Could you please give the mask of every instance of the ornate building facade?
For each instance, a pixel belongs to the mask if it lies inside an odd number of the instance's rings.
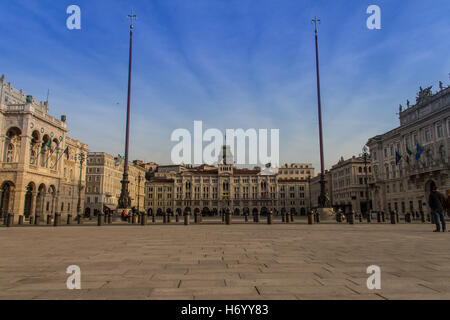
[[[335,210],[342,210],[347,213],[353,211],[358,214],[363,214],[367,211],[367,206],[370,202],[366,186],[366,182],[369,183],[372,175],[372,169],[369,161],[365,163],[363,157],[353,157],[344,161],[343,157],[337,164],[333,165],[330,171],[332,182],[331,192],[332,206]],[[366,175],[366,169],[367,171],[367,178]]]
[[[67,136],[66,116],[57,119],[49,114],[49,106],[47,102],[36,102],[32,95],[25,96],[23,90],[15,90],[11,83],[7,83],[4,74],[0,79],[0,213],[3,217],[8,214],[15,214],[15,221],[20,214],[26,217],[38,215],[43,220],[45,215],[59,213],[63,215],[71,214],[75,215],[81,210],[84,199],[85,173],[85,166],[83,160],[88,151],[88,146]]]
[[[285,212],[290,212],[300,215],[305,215],[309,204],[308,180],[304,179],[281,177],[277,174],[273,175],[265,175],[260,168],[250,169],[240,169],[226,162],[215,166],[204,165],[197,167],[191,167],[179,165],[159,166],[146,184],[145,197],[145,206],[148,213],[160,214],[167,212],[182,214],[186,212],[195,213],[200,213],[204,215],[215,215],[228,208],[236,215],[252,215],[256,213],[268,213],[271,209],[274,214]]]
[[[92,152],[88,154],[87,160],[86,183],[85,214],[94,214],[94,211],[104,212],[105,209],[116,210],[121,191],[121,181],[123,177],[124,161],[121,157],[113,157],[112,155],[102,152]],[[131,201],[131,206],[138,210],[144,210],[145,185],[146,171],[154,168],[155,164],[145,164],[140,161],[135,161],[129,164],[129,190]]]
[[[421,89],[417,96],[415,105],[411,105],[408,100],[406,109],[400,105],[399,112],[400,126],[388,132],[369,139],[367,144],[370,149],[371,156],[373,181],[371,183],[371,196],[373,200],[373,210],[378,211],[385,211],[396,210],[400,213],[423,211],[427,212],[428,193],[432,184],[436,184],[443,193],[450,189],[449,170],[450,120],[450,87],[444,88],[441,82],[439,92],[432,93],[431,88]]]
[[[295,179],[304,180],[314,176],[314,169],[312,165],[313,164],[307,164],[295,163],[290,165],[286,164],[282,166],[278,169],[278,177],[282,179]]]

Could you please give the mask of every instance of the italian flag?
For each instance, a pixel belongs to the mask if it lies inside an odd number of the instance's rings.
[[[406,161],[409,165],[410,161],[410,157],[412,154],[411,150],[407,147],[406,150],[407,154],[406,159]]]

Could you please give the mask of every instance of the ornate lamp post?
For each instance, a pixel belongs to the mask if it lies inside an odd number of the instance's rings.
[[[133,14],[133,10],[131,10],[131,15],[127,16],[131,19],[130,30],[130,36],[129,59],[128,86],[127,109],[126,132],[125,150],[124,171],[123,175],[121,192],[120,196],[118,200],[118,209],[129,209],[131,205],[131,201],[128,188],[129,181],[128,178],[128,163],[129,141],[130,112],[131,82],[132,60],[132,50],[133,28],[133,20],[136,19],[136,15]]]
[[[137,210],[139,214],[140,211],[140,189],[141,175],[139,174],[137,178],[138,183],[137,194]]]
[[[84,153],[80,153],[79,155],[78,153],[78,159],[80,162],[80,173],[78,193],[77,212],[78,216],[81,216],[81,192],[83,188],[82,185],[82,172],[83,164],[85,160],[85,155]]]
[[[370,158],[370,154],[368,153],[368,149],[366,145],[365,145],[362,150],[364,152],[360,155],[363,157],[364,161],[365,178],[366,200],[366,210],[365,214],[366,218],[368,218],[370,213],[370,204],[369,195],[368,176],[368,170],[367,165],[368,161]]]
[[[312,204],[311,191],[311,176],[308,176],[308,182],[309,198],[309,208],[308,212],[311,212],[312,208]]]

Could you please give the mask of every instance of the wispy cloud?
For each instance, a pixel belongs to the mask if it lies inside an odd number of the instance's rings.
[[[133,8],[138,16],[135,30],[133,76],[131,157],[166,163],[170,161],[170,133],[177,128],[192,129],[194,120],[203,120],[205,127],[230,128],[280,128],[280,162],[311,162],[319,168],[316,88],[313,27],[309,22],[316,13],[322,20],[319,30],[326,166],[330,167],[341,156],[348,157],[358,154],[369,137],[391,129],[397,125],[398,104],[413,98],[418,85],[430,85],[448,79],[450,64],[448,33],[450,22],[446,15],[450,8],[449,1],[437,0],[431,5],[418,0],[404,1],[378,1],[382,11],[382,30],[372,31],[365,28],[367,3],[359,1],[229,0],[169,1],[133,1]],[[127,2],[77,0],[82,10],[82,31],[70,31],[65,28],[67,1],[41,1],[22,0],[0,3],[0,26],[4,45],[0,46],[0,69],[14,85],[43,100],[50,87],[51,113],[57,116],[67,113],[70,135],[89,144],[90,150],[123,153],[128,59],[128,23],[126,16],[131,8]]]

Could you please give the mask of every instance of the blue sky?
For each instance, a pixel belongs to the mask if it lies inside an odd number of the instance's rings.
[[[438,80],[449,84],[450,54],[450,2],[446,0],[425,1],[421,0],[358,1],[340,0],[330,1],[270,0],[206,0],[84,1],[17,0],[0,2],[0,74],[5,74],[15,87],[44,101],[50,88],[50,113],[57,117],[66,113],[71,137],[87,143],[91,151],[104,151],[114,155],[123,154],[125,124],[129,33],[127,15],[132,7],[139,18],[135,24],[130,158],[169,164],[171,148],[176,144],[170,141],[171,132],[179,127],[193,130],[193,120],[202,120],[205,128],[280,128],[280,163],[301,162],[313,163],[319,172],[317,110],[314,47],[314,28],[310,23],[315,14],[320,18],[319,37],[324,133],[325,163],[328,168],[342,156],[358,155],[368,138],[398,126],[398,103],[406,104],[406,99],[413,101],[419,86],[438,86]],[[71,3],[81,7],[82,30],[66,29],[66,9]],[[368,30],[366,26],[366,9],[371,3],[381,7],[381,30]]]

